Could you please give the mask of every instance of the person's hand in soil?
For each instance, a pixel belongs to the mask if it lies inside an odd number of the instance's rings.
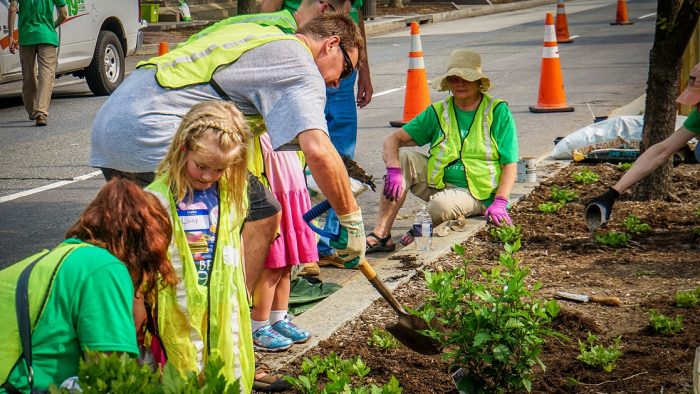
[[[484,214],[484,218],[488,221],[492,221],[494,223],[499,226],[507,224],[511,226],[512,221],[507,211],[507,206],[508,200],[501,196],[496,196],[493,202],[487,209]]]

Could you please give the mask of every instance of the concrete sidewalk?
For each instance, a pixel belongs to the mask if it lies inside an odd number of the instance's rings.
[[[393,16],[389,15],[378,17],[365,21],[365,32],[368,37],[376,36],[403,29],[415,21],[424,24],[468,18],[505,12],[530,8],[547,4],[555,4],[557,0],[525,0],[519,2],[489,5],[463,6],[456,10],[431,14],[422,14]],[[153,24],[144,30],[144,44],[136,54],[141,55],[158,54],[159,42],[167,42],[171,49],[186,39],[175,34],[170,33],[166,30],[199,25],[206,23],[202,21],[195,21],[191,22],[165,22]]]

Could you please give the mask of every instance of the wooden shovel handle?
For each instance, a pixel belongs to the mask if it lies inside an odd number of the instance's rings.
[[[358,266],[358,268],[373,286],[382,296],[397,313],[402,314],[408,314],[396,299],[391,292],[385,285],[377,275],[373,268],[366,260],[362,260],[362,261]]]
[[[614,306],[620,306],[622,305],[621,301],[618,297],[606,296],[589,296],[589,301],[603,305]]]

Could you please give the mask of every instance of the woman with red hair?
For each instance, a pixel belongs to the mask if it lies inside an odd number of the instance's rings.
[[[134,311],[142,310],[143,299],[155,299],[156,289],[177,284],[177,278],[167,258],[167,251],[172,231],[168,214],[156,197],[127,180],[115,179],[106,184],[66,234],[66,240],[50,251],[44,251],[0,271],[0,312],[5,320],[4,328],[0,332],[0,372],[1,392],[28,392],[32,390],[47,390],[51,384],[59,385],[67,378],[77,376],[79,363],[86,350],[105,352],[120,352],[138,356],[137,332],[141,332],[145,317],[135,318]]]

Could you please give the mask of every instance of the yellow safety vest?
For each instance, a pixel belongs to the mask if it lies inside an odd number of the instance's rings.
[[[454,107],[454,97],[450,96],[442,101],[432,104],[441,130],[442,136],[433,142],[429,150],[427,182],[431,188],[442,189],[446,186],[443,180],[445,167],[460,159],[465,168],[465,175],[470,193],[478,200],[486,200],[497,189],[500,179],[501,171],[497,141],[491,132],[491,127],[495,107],[504,100],[491,97],[486,94],[482,94],[483,98],[476,111],[474,119],[466,137],[462,139],[459,128]]]
[[[0,309],[4,321],[1,338],[0,357],[0,384],[6,384],[13,370],[17,367],[27,372],[27,362],[18,363],[22,353],[16,310],[16,290],[19,278],[25,268],[36,261],[35,265],[31,271],[28,284],[28,302],[30,326],[32,333],[44,310],[46,298],[50,295],[56,273],[67,256],[75,250],[82,247],[96,247],[87,243],[82,242],[78,243],[62,243],[51,251],[45,250],[0,270]],[[27,390],[29,385],[27,380]]]
[[[210,358],[218,357],[225,362],[224,373],[229,382],[239,378],[243,393],[249,393],[252,389],[255,364],[253,349],[251,323],[245,283],[240,234],[243,218],[236,217],[226,204],[219,203],[219,217],[214,255],[208,286],[198,285],[196,269],[190,248],[177,213],[176,203],[165,178],[161,176],[146,188],[156,195],[170,212],[173,229],[173,239],[169,251],[170,261],[180,281],[176,287],[158,291],[158,327],[168,359],[180,372],[194,371],[200,373]],[[226,180],[222,178],[219,182],[220,201],[226,201]]]

